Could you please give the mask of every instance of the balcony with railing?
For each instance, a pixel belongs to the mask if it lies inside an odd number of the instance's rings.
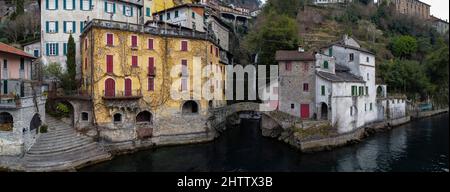
[[[113,90],[104,90],[103,93],[103,99],[106,100],[134,100],[142,98],[142,93],[140,89],[138,89],[136,90],[117,91]]]

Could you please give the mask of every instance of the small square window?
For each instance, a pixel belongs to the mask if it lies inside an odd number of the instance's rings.
[[[81,116],[82,121],[88,121],[89,119],[89,114],[87,112],[83,112],[82,111]]]
[[[291,109],[294,109],[295,108],[295,104],[291,104]]]

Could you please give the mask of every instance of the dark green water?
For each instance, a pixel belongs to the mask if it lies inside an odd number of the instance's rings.
[[[329,151],[310,154],[302,154],[287,145],[272,139],[262,137],[257,122],[244,121],[241,127],[228,130],[219,138],[213,142],[205,144],[160,148],[117,157],[111,161],[85,168],[79,171],[106,171],[110,172],[125,171],[179,171],[186,172],[235,171],[274,171],[299,172],[303,171],[338,172],[360,171],[377,172],[393,171],[398,172],[409,171],[432,172],[449,172],[449,114],[442,115],[413,122],[395,129],[389,132],[380,133],[368,138],[361,143]]]

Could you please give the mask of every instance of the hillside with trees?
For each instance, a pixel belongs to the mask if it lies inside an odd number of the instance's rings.
[[[347,5],[321,7],[312,5],[305,0],[268,0],[261,13],[252,23],[250,29],[241,46],[242,50],[241,60],[249,63],[253,63],[252,55],[258,53],[259,57],[258,64],[270,65],[275,64],[274,55],[277,49],[295,49],[299,45],[303,46],[308,51],[314,51],[321,47],[341,38],[345,33],[357,39],[360,44],[376,54],[377,62],[377,84],[387,84],[390,94],[406,94],[409,99],[417,102],[430,99],[437,105],[448,105],[448,75],[449,57],[448,53],[449,37],[448,33],[443,35],[434,30],[427,21],[398,14],[390,7],[385,4],[378,6],[373,4],[366,0],[360,0]]]

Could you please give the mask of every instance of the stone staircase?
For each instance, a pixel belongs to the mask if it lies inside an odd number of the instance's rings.
[[[94,142],[92,138],[78,134],[69,124],[49,116],[47,116],[46,119],[48,127],[48,132],[41,134],[37,141],[23,157],[23,163],[26,171],[63,171],[74,170],[80,166],[111,159],[111,154],[107,153],[97,142]]]

